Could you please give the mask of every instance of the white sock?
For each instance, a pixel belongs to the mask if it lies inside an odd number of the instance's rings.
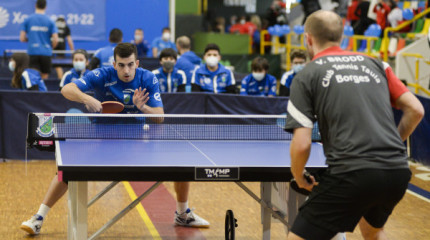
[[[186,211],[188,208],[188,201],[186,202],[177,202],[177,212],[180,214],[186,212]]]
[[[39,209],[37,213],[39,215],[43,217],[44,219],[45,217],[49,211],[50,209],[51,208],[44,204],[41,204]]]

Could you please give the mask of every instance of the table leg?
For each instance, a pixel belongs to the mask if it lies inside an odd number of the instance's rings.
[[[287,205],[288,203],[288,222],[289,228],[291,228],[298,213],[298,210],[301,205],[306,201],[307,196],[303,195],[298,193],[290,187],[289,189],[288,200]]]
[[[68,203],[68,212],[69,210],[68,219],[68,240],[83,240],[88,238],[87,233],[87,217],[88,187],[87,182],[82,182],[70,181],[68,184],[68,196],[69,194]]]
[[[271,182],[262,182],[261,185],[261,199],[265,204],[261,204],[261,214],[262,218],[261,218],[263,226],[263,240],[270,240],[271,217],[271,210],[270,212],[268,208],[272,208],[271,201]]]

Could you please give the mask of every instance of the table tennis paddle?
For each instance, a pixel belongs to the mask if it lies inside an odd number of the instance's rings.
[[[124,105],[122,103],[115,101],[106,101],[101,103],[102,105],[102,113],[117,113],[121,112],[124,108]]]
[[[309,190],[302,188],[299,187],[295,179],[293,178],[290,182],[290,187],[295,190],[295,191],[299,193],[307,196],[308,195],[311,193]],[[308,183],[312,183],[311,176],[312,175],[308,172],[304,172],[303,175]]]

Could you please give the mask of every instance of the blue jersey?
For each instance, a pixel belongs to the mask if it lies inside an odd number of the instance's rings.
[[[235,85],[235,79],[233,74],[230,70],[226,69],[223,65],[219,63],[217,70],[213,72],[209,71],[209,70],[205,64],[203,64],[198,68],[195,71],[192,78],[191,83],[196,84],[200,86],[202,91],[207,92],[222,93],[227,91],[227,86]]]
[[[63,77],[60,82],[59,87],[61,88],[65,86],[65,85],[78,79],[81,78],[86,75],[89,71],[87,68],[85,71],[77,72],[73,67],[71,70],[66,72],[63,76]]]
[[[160,87],[160,91],[163,93],[167,92],[171,93],[172,92],[177,92],[177,88],[178,86],[186,83],[186,74],[182,70],[175,68],[173,68],[173,72],[169,73],[164,72],[162,67],[159,67],[161,68],[152,71],[154,75],[155,75],[159,82]]]
[[[25,90],[32,88],[34,86],[38,86],[40,92],[41,91],[47,91],[47,88],[43,80],[40,75],[39,71],[32,69],[25,69],[22,74],[21,80],[22,82],[22,89]]]
[[[195,53],[191,51],[188,51],[186,52],[179,57],[182,58],[183,58],[189,61],[193,64],[197,66],[200,66],[202,62],[202,59],[195,54]]]
[[[136,46],[138,54],[138,58],[142,58],[148,56],[148,51],[150,50],[150,46],[148,42],[145,40],[144,39],[141,43],[137,44],[132,41],[132,43]]]
[[[266,74],[264,78],[260,81],[258,81],[251,75],[253,74],[250,74],[244,78],[241,83],[241,86],[240,95],[244,95],[265,96],[276,96],[276,86],[277,82],[275,77],[269,74]]]
[[[146,104],[151,107],[164,107],[161,99],[158,80],[152,72],[141,68],[137,68],[134,79],[130,82],[124,82],[120,80],[114,67],[105,67],[103,68],[99,68],[91,71],[83,77],[73,81],[82,92],[90,91],[94,91],[94,95],[96,99],[102,102],[105,101],[117,101],[123,103],[125,107],[122,113],[140,113],[140,112],[133,103],[132,98],[133,100],[134,91],[140,87],[147,90],[149,93],[149,99]]]
[[[181,56],[177,61],[175,65],[175,68],[182,70],[185,73],[187,81],[186,84],[189,85],[191,81],[192,76],[195,70],[198,66],[195,65],[188,60],[189,59],[184,58]]]
[[[99,49],[95,52],[94,57],[98,58],[100,61],[100,67],[104,67],[113,66],[114,58],[114,48],[115,48],[117,44],[115,43],[113,43],[110,45]]]
[[[173,42],[169,41],[165,41],[160,38],[162,37],[157,37],[159,38],[155,38],[152,43],[152,48],[157,48],[158,50],[157,56],[152,56],[154,57],[158,57],[163,49],[167,48],[171,48],[175,50],[176,52],[176,46]]]
[[[293,79],[296,74],[297,73],[293,71],[295,70],[291,70],[289,71],[284,73],[282,77],[281,78],[280,84],[288,88],[289,90]]]
[[[53,34],[59,32],[54,22],[47,16],[43,14],[31,14],[28,18],[27,17],[21,25],[21,30],[26,32],[28,41],[28,45],[27,52],[30,55],[34,55],[51,56],[52,54],[51,37]]]

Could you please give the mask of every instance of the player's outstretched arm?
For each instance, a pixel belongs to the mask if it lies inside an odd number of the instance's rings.
[[[85,104],[86,107],[89,112],[101,112],[102,110],[102,106],[100,102],[96,99],[84,93],[79,89],[75,83],[70,83],[66,85],[61,89],[61,91],[62,95],[67,99],[73,101]]]
[[[416,97],[415,95],[410,92],[406,92],[397,99],[395,103],[398,108],[403,111],[402,117],[398,126],[398,130],[401,138],[404,141],[410,136],[424,116],[424,109],[420,101]]]

